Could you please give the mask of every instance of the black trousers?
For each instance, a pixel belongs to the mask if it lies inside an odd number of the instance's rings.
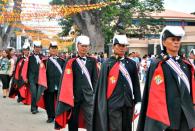
[[[57,94],[58,92],[57,91],[53,92],[50,92],[46,91],[45,90],[44,95],[45,106],[48,118],[55,118],[55,104],[57,100]]]
[[[1,88],[5,89],[9,89],[9,85],[11,78],[9,75],[1,74],[0,75],[0,80],[2,81],[3,87]]]
[[[74,108],[73,108],[71,117],[68,123],[68,125],[69,131],[78,131],[78,127],[79,121],[78,122],[79,116],[79,114],[81,110],[84,117],[86,127],[87,131],[92,131],[92,127],[93,111],[93,97],[92,95],[91,102],[87,102],[84,100],[85,101],[75,103]]]
[[[38,88],[38,84],[30,84],[31,100],[31,112],[34,111],[36,111],[38,108],[36,101],[37,99]]]
[[[109,127],[110,129],[108,130],[113,131],[131,131],[132,129],[132,122],[133,112],[133,108],[129,107],[122,107],[118,109],[109,109],[108,111],[109,117],[108,122],[109,120]]]

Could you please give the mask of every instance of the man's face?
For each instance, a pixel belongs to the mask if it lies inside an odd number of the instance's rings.
[[[174,53],[178,53],[181,45],[181,38],[179,37],[170,37],[166,38],[163,42],[164,47],[165,46],[168,53],[170,52]]]
[[[123,44],[115,44],[113,47],[114,52],[117,56],[118,55],[122,57],[124,56],[126,51],[127,51],[127,46]]]
[[[58,48],[56,47],[50,47],[49,50],[50,55],[53,56],[57,55],[58,53]]]
[[[34,49],[35,54],[36,53],[40,53],[40,52],[42,48],[40,47],[35,46]]]
[[[78,49],[78,53],[82,55],[86,55],[88,52],[90,48],[90,46],[88,45],[84,45],[78,44],[77,47]]]
[[[30,55],[29,54],[29,50],[27,49],[23,49],[23,54],[26,56]]]

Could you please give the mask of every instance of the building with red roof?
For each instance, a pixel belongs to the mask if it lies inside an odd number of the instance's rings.
[[[156,19],[158,19],[162,18],[162,21],[164,25],[175,26],[182,26],[186,33],[185,37],[182,40],[182,47],[181,49],[182,53],[188,54],[191,49],[194,48],[195,48],[195,15],[185,13],[176,11],[168,10],[166,10],[159,13],[151,13],[151,16]],[[155,36],[157,37],[145,38],[147,39],[130,38],[128,39],[129,41],[129,52],[137,52],[141,54],[141,55],[154,53],[155,54],[159,54],[160,52],[160,48],[159,43],[160,31],[159,34],[155,34]],[[139,20],[135,18],[133,21],[135,25],[137,21],[138,23],[139,21]],[[154,34],[150,34],[153,36]]]

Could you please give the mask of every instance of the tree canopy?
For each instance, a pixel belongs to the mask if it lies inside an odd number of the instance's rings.
[[[116,32],[124,34],[124,33],[128,35],[130,37],[145,38],[148,34],[155,34],[160,31],[159,30],[162,24],[163,23],[157,22],[160,21],[151,17],[151,12],[159,12],[164,10],[163,6],[164,2],[163,0],[121,0],[120,3],[111,5],[100,9],[89,11],[90,13],[91,11],[91,17],[95,17],[97,19],[94,21],[90,21],[93,23],[99,24],[103,33],[102,37],[103,36],[106,44],[110,43],[113,36]],[[89,4],[101,2],[109,2],[105,0],[87,0],[89,1],[83,0],[64,0],[64,2],[61,0],[53,0],[50,4],[66,5],[83,4]],[[77,24],[74,20],[72,16],[70,16],[66,18],[61,20],[60,24],[65,27],[64,28],[63,32],[59,34],[63,36],[67,35],[70,29],[72,24]],[[81,34],[82,33],[82,29],[80,29]]]

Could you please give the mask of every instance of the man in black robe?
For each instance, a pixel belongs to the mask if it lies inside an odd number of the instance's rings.
[[[138,115],[141,107],[141,99],[140,86],[137,69],[136,64],[134,61],[125,56],[125,51],[126,53],[128,43],[126,35],[116,35],[113,39],[113,47],[114,55],[112,56],[106,61],[102,64],[99,79],[97,85],[97,89],[95,99],[95,106],[93,124],[93,131],[131,131],[132,126],[131,125],[133,114]]]
[[[34,46],[34,50],[33,54],[29,57],[28,70],[28,78],[30,86],[31,96],[31,110],[32,114],[34,114],[38,113],[37,100],[38,86],[39,70],[39,65],[40,67],[41,60],[43,56],[41,53],[42,45],[41,47],[41,42],[39,41],[35,41],[33,42]]]
[[[162,32],[160,42],[161,42],[162,58],[159,58],[156,62],[152,63],[149,69],[145,86],[140,116],[137,131],[192,131],[195,126],[195,107],[194,109],[195,101],[195,88],[194,69],[190,62],[183,59],[178,55],[181,44],[181,39],[185,33],[181,27],[175,26],[176,27],[166,26]]]
[[[46,109],[48,118],[47,123],[50,123],[54,121],[55,115],[55,104],[57,100],[57,95],[59,88],[60,80],[62,73],[63,66],[64,64],[64,60],[58,57],[58,46],[56,42],[51,42],[49,48],[50,57],[47,59],[46,66],[47,84],[48,88],[46,89],[44,93],[45,109]]]
[[[28,63],[30,48],[30,44],[29,42],[25,42],[22,48],[22,55],[17,58],[17,60],[12,82],[9,97],[14,98],[15,98],[16,95],[18,95],[17,103],[18,101],[18,103],[22,101],[25,104],[30,104],[30,101],[29,96],[30,98],[29,90],[29,86],[27,78]]]
[[[98,76],[97,62],[95,58],[89,57],[88,58],[87,54],[90,48],[90,42],[89,37],[85,36],[79,36],[76,40],[76,47],[78,54],[77,58],[72,58],[66,61],[66,62],[60,87],[61,87],[59,95],[57,107],[56,111],[56,115],[55,119],[56,123],[56,127],[57,129],[64,128],[67,123],[68,123],[68,125],[69,131],[78,131],[78,128],[86,128],[87,130],[88,131],[92,131],[92,122],[94,99],[94,95],[95,87]]]

